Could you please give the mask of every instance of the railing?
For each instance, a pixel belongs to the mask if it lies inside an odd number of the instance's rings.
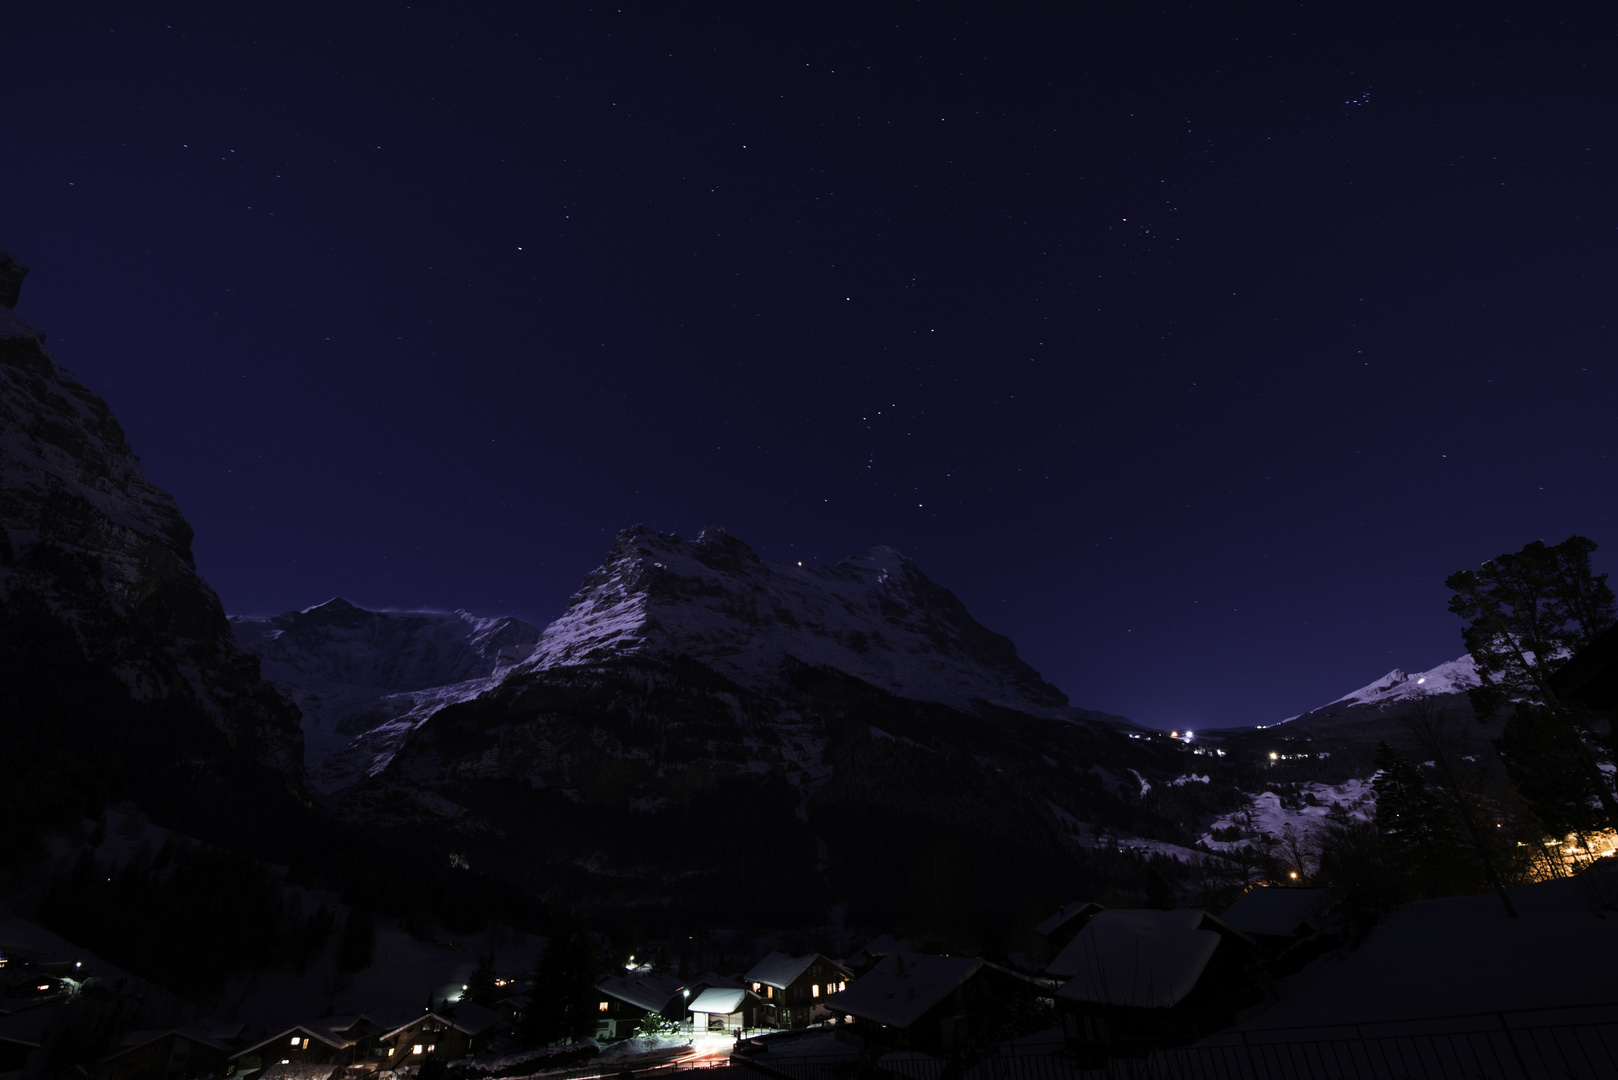
[[[972,1060],[917,1053],[864,1057],[850,1047],[848,1055],[792,1059],[766,1053],[730,1061],[779,1080],[1618,1080],[1618,1004],[1429,1017],[1388,1022],[1225,1031],[1188,1046],[1170,1047],[1149,1044],[1083,1043],[1057,1054],[998,1053]]]

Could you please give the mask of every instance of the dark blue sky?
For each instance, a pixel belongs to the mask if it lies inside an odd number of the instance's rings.
[[[551,619],[618,530],[637,521],[686,534],[721,523],[770,558],[832,561],[880,542],[905,550],[1078,703],[1166,727],[1271,722],[1352,690],[1394,666],[1427,667],[1463,651],[1441,579],[1502,551],[1580,531],[1618,551],[1613,464],[1618,284],[1617,9],[1608,4],[1430,8],[1414,22],[1406,5],[962,5],[904,2],[851,5],[661,4],[32,5],[7,14],[0,241],[34,267],[18,312],[45,329],[61,359],[110,401],[154,480],[174,493],[195,529],[198,564],[233,612],[272,613],[342,595],[371,606],[437,606]]]

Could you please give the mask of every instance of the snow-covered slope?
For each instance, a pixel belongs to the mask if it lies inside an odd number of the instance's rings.
[[[891,548],[878,547],[830,566],[806,567],[762,560],[744,543],[719,529],[704,530],[694,542],[639,526],[620,533],[602,566],[588,576],[563,615],[546,629],[533,654],[514,673],[598,662],[609,657],[643,654],[689,657],[746,686],[762,690],[777,682],[786,657],[844,672],[899,696],[970,708],[980,701],[1042,716],[1065,708],[1068,698],[1018,657],[1012,641],[979,625],[951,592],[929,580],[912,561]]]
[[[346,785],[373,768],[379,754],[385,757],[407,730],[442,705],[470,697],[487,688],[498,673],[529,655],[540,636],[539,627],[515,618],[481,618],[465,612],[369,611],[337,598],[320,605],[271,617],[232,616],[230,624],[241,644],[261,658],[261,672],[302,708],[308,774],[312,786],[327,791]]]
[[[1409,699],[1422,695],[1441,695],[1463,693],[1481,684],[1475,664],[1469,653],[1459,657],[1428,670],[1412,673],[1396,668],[1377,680],[1318,708],[1278,722],[1283,724],[1305,717],[1328,713],[1337,713],[1360,705],[1380,705]]]

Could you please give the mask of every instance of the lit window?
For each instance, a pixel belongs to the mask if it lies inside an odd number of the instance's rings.
[[[427,1047],[427,1051],[430,1053],[436,1049],[436,1044],[429,1044]]]
[[[389,1057],[393,1056],[395,1052],[395,1048],[391,1047],[387,1049],[387,1056]]]
[[[812,993],[812,997],[818,998],[820,995],[820,984],[813,984],[811,989]]]
[[[761,984],[758,982],[752,982],[752,991],[755,993],[759,992],[761,988]]]
[[[598,1009],[603,1012],[608,1011],[609,1006],[609,1002],[605,1001],[601,1001],[599,1004]]]
[[[773,999],[773,995],[774,987],[768,987],[766,995],[768,999],[769,998]]]
[[[413,1045],[411,1053],[417,1055],[423,1053],[424,1045],[419,1043]]]
[[[291,1046],[295,1048],[300,1045],[300,1037],[295,1035],[291,1039]]]
[[[839,981],[837,985],[838,991],[840,992],[846,989],[846,981]]]

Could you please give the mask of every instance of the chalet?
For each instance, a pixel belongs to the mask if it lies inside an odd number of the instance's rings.
[[[596,984],[599,992],[597,1038],[609,1040],[631,1037],[643,1018],[653,1013],[678,1022],[684,1019],[686,1000],[681,982],[674,977],[653,972],[636,972],[603,978]]]
[[[843,960],[842,965],[859,977],[876,966],[881,960],[898,951],[918,951],[916,943],[908,939],[900,940],[889,934],[882,934],[868,942],[862,949]]]
[[[229,1060],[239,1074],[279,1064],[347,1066],[367,1062],[382,1027],[362,1014],[322,1018],[294,1026],[245,1047],[231,1054]]]
[[[45,1006],[38,1008],[0,1015],[0,1079],[11,1080],[20,1076],[29,1059],[42,1045],[45,1030],[62,1015],[56,1007]]]
[[[803,1028],[833,1015],[824,1002],[831,995],[844,990],[854,977],[849,969],[819,954],[795,955],[776,951],[757,963],[743,978],[743,983],[763,1000],[765,1026],[781,1028]]]
[[[131,1031],[124,1036],[117,1051],[104,1059],[96,1074],[99,1080],[158,1080],[218,1076],[227,1072],[230,1057],[244,1030],[244,1024],[227,1025],[205,1020],[197,1025],[180,1028]]]
[[[1222,913],[1219,919],[1226,925],[1247,935],[1271,958],[1271,974],[1277,977],[1295,972],[1308,962],[1341,943],[1340,935],[1329,930],[1327,911],[1335,893],[1331,889],[1254,886]]]
[[[694,1031],[738,1031],[765,1026],[765,1017],[762,999],[737,980],[714,973],[706,973],[686,985],[687,1008]]]
[[[469,1001],[462,1001],[426,1012],[380,1035],[377,1040],[378,1058],[384,1059],[386,1069],[420,1065],[426,1059],[453,1060],[476,1054],[486,1049],[504,1020],[499,1013]]]
[[[1086,1054],[1135,1041],[1190,1038],[1233,1022],[1236,1012],[1259,999],[1255,970],[1260,951],[1251,939],[1204,911],[1194,909],[1166,910],[1113,910],[1098,912],[1047,968],[1047,974],[1064,979],[1056,995],[1064,1029],[1074,1049]]]
[[[837,1013],[853,1018],[855,1032],[871,1047],[889,1051],[934,1051],[952,1048],[989,1033],[1005,1015],[1051,995],[1050,987],[1035,979],[978,958],[894,952],[849,987],[830,997],[827,1006]]]
[[[1095,914],[1105,909],[1099,904],[1083,901],[1074,901],[1064,906],[1034,927],[1034,931],[1044,939],[1046,944],[1046,956],[1053,957],[1059,954],[1083,928]]]

